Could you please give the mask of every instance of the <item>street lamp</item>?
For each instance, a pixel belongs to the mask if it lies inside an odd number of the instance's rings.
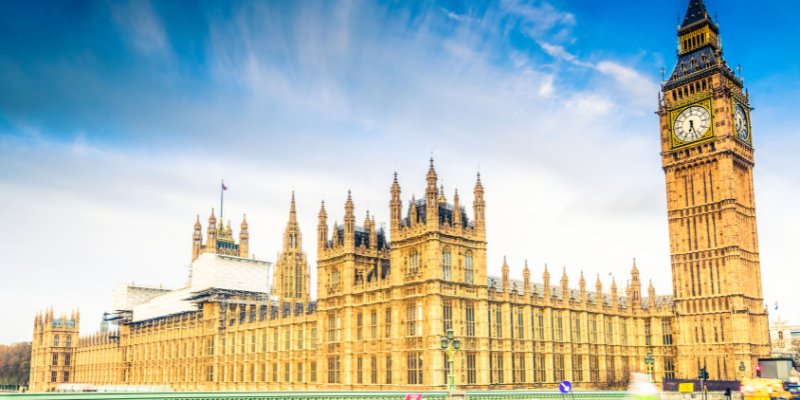
[[[447,357],[447,360],[449,372],[447,379],[448,379],[448,390],[456,390],[455,379],[453,364],[453,356],[456,351],[460,349],[460,341],[454,338],[454,334],[452,329],[448,329],[446,333],[446,337],[441,338],[441,346],[442,350],[444,350]]]
[[[742,361],[740,361],[739,368],[738,368],[741,374],[742,378],[743,380],[745,376],[744,373],[746,370],[745,363]]]
[[[645,358],[645,363],[647,367],[648,371],[648,375],[650,379],[651,383],[653,380],[653,374],[654,358],[652,352],[648,351],[648,352]]]

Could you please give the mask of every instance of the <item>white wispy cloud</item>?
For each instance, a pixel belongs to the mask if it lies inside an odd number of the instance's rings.
[[[538,39],[548,36],[551,39],[556,39],[560,41],[571,41],[571,30],[576,24],[576,19],[574,14],[556,9],[553,5],[544,1],[536,1],[530,2],[518,0],[505,0],[500,3],[506,11],[522,18],[524,30],[532,37]]]
[[[465,15],[458,14],[447,9],[443,7],[440,7],[440,10],[450,19],[459,22],[465,22],[469,20],[469,17]]]
[[[563,46],[559,45],[551,44],[540,40],[536,40],[537,44],[549,55],[555,58],[563,60],[578,66],[587,67],[592,67],[593,64],[579,60],[576,56],[567,51]]]
[[[144,56],[156,56],[167,57],[171,56],[171,47],[160,17],[155,13],[149,0],[142,0],[138,1],[123,1],[111,3],[110,7],[112,18],[121,30],[126,41],[140,54]]]

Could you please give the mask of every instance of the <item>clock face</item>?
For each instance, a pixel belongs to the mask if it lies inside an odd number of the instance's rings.
[[[709,112],[705,108],[698,106],[691,106],[682,111],[675,120],[674,125],[674,135],[679,139],[685,142],[689,142],[694,141],[704,136],[709,129],[711,120]]]
[[[741,105],[737,104],[734,110],[734,125],[735,131],[738,136],[740,140],[747,140],[749,135],[747,118],[744,109]]]

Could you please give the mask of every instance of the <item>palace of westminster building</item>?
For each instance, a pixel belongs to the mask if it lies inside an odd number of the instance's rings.
[[[679,30],[678,62],[663,86],[658,106],[662,162],[666,180],[673,295],[656,295],[652,283],[644,292],[635,262],[626,288],[588,283],[582,274],[572,288],[565,272],[554,285],[546,266],[535,283],[526,264],[521,281],[512,278],[504,261],[501,277],[487,277],[484,189],[479,175],[474,185],[471,215],[456,191],[450,203],[438,186],[432,159],[424,197],[404,203],[396,174],[391,186],[389,231],[383,230],[369,216],[358,226],[350,193],[345,203],[343,222],[330,224],[324,202],[318,214],[316,301],[310,294],[310,271],[296,217],[294,194],[280,254],[275,265],[250,258],[248,224],[243,220],[237,244],[231,229],[211,213],[204,238],[199,218],[194,227],[191,273],[184,289],[168,290],[130,285],[115,290],[111,328],[79,338],[79,314],[55,316],[52,309],[35,316],[29,389],[46,392],[63,383],[169,386],[176,390],[406,390],[445,389],[448,366],[439,341],[451,328],[462,345],[453,357],[457,385],[465,389],[555,388],[555,383],[567,379],[584,388],[621,386],[630,372],[651,370],[655,380],[696,377],[699,368],[706,368],[712,380],[731,380],[753,375],[758,358],[769,355],[767,316],[762,294],[753,187],[753,153],[748,94],[722,57],[718,26],[710,19],[701,0],[692,0]]]

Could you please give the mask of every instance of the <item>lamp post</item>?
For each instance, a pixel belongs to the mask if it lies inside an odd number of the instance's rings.
[[[742,378],[743,380],[745,376],[744,372],[746,371],[745,363],[742,361],[741,360],[738,368],[741,374]]]
[[[446,336],[441,339],[441,348],[446,353],[449,372],[447,379],[448,379],[448,390],[452,391],[456,389],[455,381],[455,377],[453,365],[453,354],[460,349],[460,341],[454,337],[453,329],[447,329]]]
[[[648,375],[651,382],[653,381],[653,374],[654,358],[652,354],[649,350],[645,358],[645,363],[647,367],[648,371]]]

